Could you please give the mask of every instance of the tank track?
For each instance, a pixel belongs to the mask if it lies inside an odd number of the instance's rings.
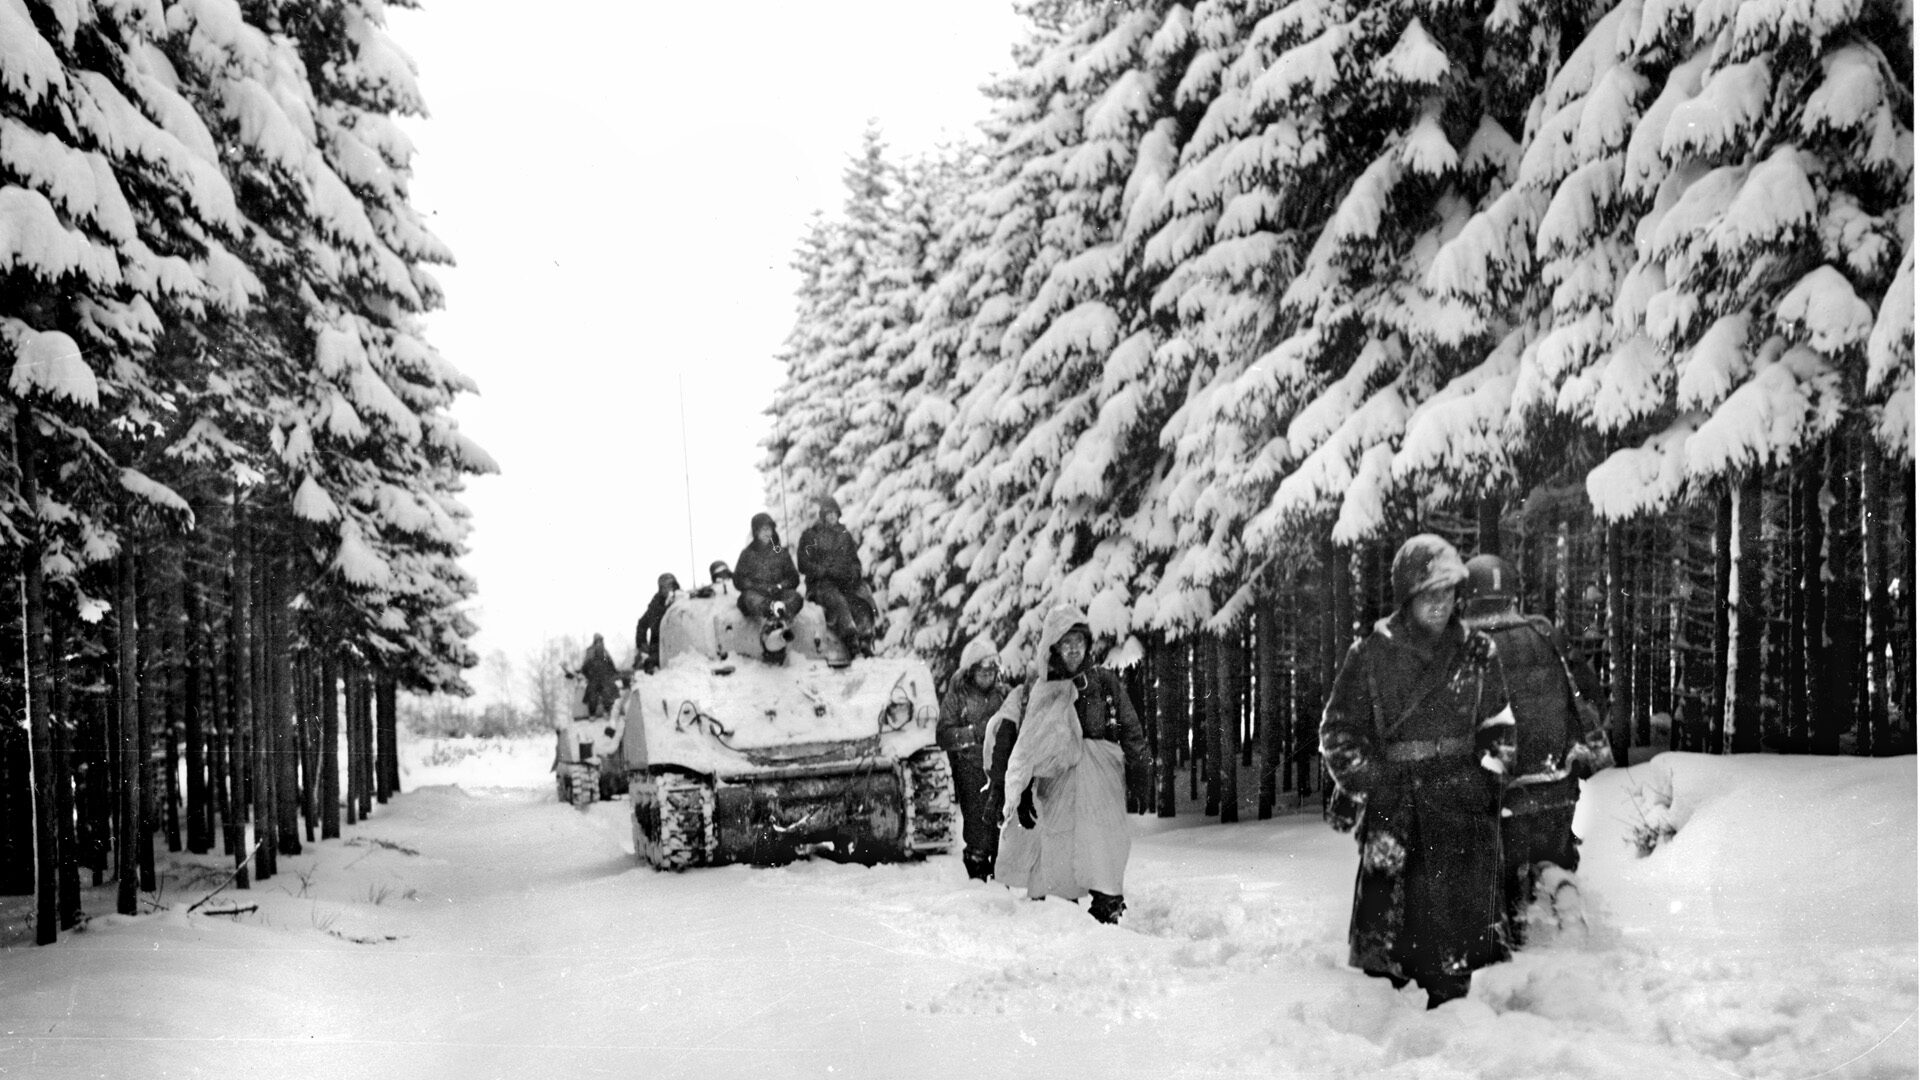
[[[908,786],[906,835],[909,854],[919,856],[944,853],[951,848],[955,810],[950,766],[945,752],[931,748],[911,756],[905,764]]]
[[[566,764],[570,801],[578,809],[585,810],[593,805],[600,798],[600,786],[599,769],[594,764],[573,762]]]
[[[681,775],[663,774],[633,778],[629,789],[633,807],[635,854],[660,871],[676,871],[709,863],[714,846],[714,792],[711,783]]]

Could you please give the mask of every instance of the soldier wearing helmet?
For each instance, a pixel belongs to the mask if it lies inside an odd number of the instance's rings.
[[[1516,723],[1517,747],[1516,767],[1506,793],[1502,828],[1510,938],[1516,945],[1524,943],[1528,910],[1547,867],[1558,867],[1569,873],[1578,868],[1578,839],[1571,828],[1581,780],[1612,764],[1612,755],[1597,705],[1601,692],[1598,679],[1584,660],[1570,654],[1563,633],[1543,617],[1520,612],[1521,581],[1511,566],[1498,556],[1481,554],[1467,561],[1462,596],[1466,624],[1493,639],[1503,664]],[[1571,896],[1549,896],[1557,908],[1571,902]]]
[[[1456,591],[1468,574],[1456,550],[1438,535],[1422,534],[1407,540],[1393,560],[1391,574],[1396,610],[1351,647],[1335,679],[1319,728],[1321,752],[1334,782],[1361,812],[1351,821],[1360,852],[1349,932],[1349,964],[1401,987],[1411,980],[1426,990],[1430,1009],[1469,993],[1472,971],[1505,960],[1499,791],[1511,767],[1513,726],[1498,648],[1486,636],[1468,629],[1457,615]]]
[[[662,573],[657,580],[657,592],[650,600],[646,610],[636,624],[633,668],[651,673],[657,667],[658,661],[660,625],[666,611],[680,595],[680,585],[673,573]]]

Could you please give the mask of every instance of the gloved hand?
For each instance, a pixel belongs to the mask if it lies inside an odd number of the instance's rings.
[[[1033,799],[1032,790],[1030,786],[1023,791],[1017,811],[1017,818],[1022,828],[1032,830],[1037,824],[1037,812]]]

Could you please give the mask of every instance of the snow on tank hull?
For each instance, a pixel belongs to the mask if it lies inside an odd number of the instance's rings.
[[[784,665],[761,659],[757,626],[726,597],[682,601],[669,610],[662,626],[663,665],[651,675],[639,675],[621,703],[636,855],[661,870],[742,862],[768,865],[823,851],[866,862],[910,859],[949,849],[953,817],[950,773],[934,734],[937,706],[930,670],[916,658],[846,659],[810,604],[800,615]]]

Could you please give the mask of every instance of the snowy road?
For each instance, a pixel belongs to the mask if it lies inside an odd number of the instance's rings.
[[[183,913],[206,889],[175,869],[166,912],[136,920],[107,916],[53,948],[0,952],[0,1075],[27,1077],[944,1077],[1900,1077],[1916,1075],[1913,764],[1678,758],[1602,779],[1587,796],[1589,925],[1477,976],[1472,998],[1428,1014],[1416,990],[1398,994],[1345,968],[1343,935],[1353,856],[1349,842],[1312,817],[1228,826],[1139,818],[1124,928],[1099,926],[1072,904],[1028,902],[965,878],[956,857],[874,870],[822,862],[659,875],[633,863],[621,802],[581,814],[553,802],[535,755],[515,770],[497,762],[466,786],[417,789],[250,892],[220,896],[261,908],[234,918]],[[1628,792],[1670,775],[1680,834],[1652,858],[1635,860],[1620,841]],[[1819,918],[1837,898],[1850,899],[1857,918]],[[1837,880],[1873,866],[1869,882]]]

